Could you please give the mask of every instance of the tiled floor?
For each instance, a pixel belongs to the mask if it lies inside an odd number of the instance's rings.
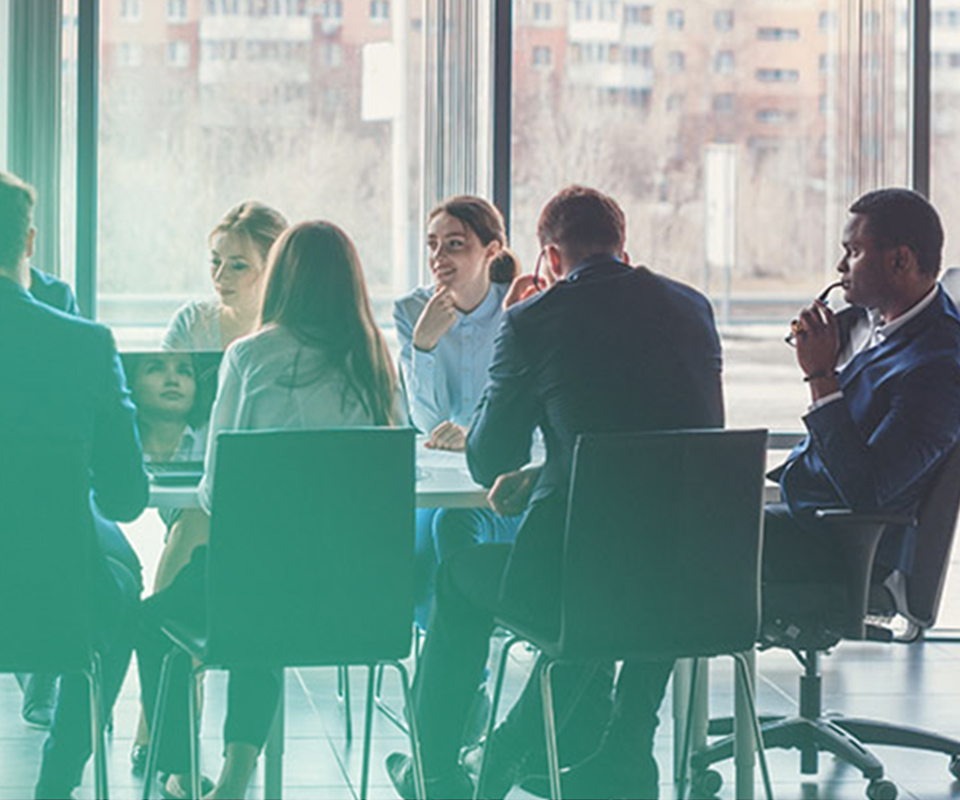
[[[825,662],[825,703],[831,710],[906,722],[960,738],[960,644],[927,643],[911,645],[845,644]],[[363,719],[364,673],[356,668],[352,673],[354,741],[350,746],[345,741],[343,708],[336,698],[336,676],[332,670],[301,669],[287,671],[287,730],[283,795],[291,799],[356,797],[361,759],[360,732]],[[12,676],[0,676],[0,799],[30,797],[44,733],[25,728],[18,718],[20,693]],[[864,797],[865,782],[855,771],[823,755],[819,774],[801,782],[796,751],[772,751],[769,757],[776,796],[782,800],[844,800]],[[950,778],[946,757],[883,747],[876,749],[904,798],[932,800],[960,797],[960,783]],[[139,797],[139,786],[129,773],[128,755],[137,712],[137,684],[132,670],[115,711],[115,729],[110,745],[110,784],[114,798]],[[770,652],[759,655],[760,705],[765,712],[788,713],[795,710],[798,668],[790,654]],[[223,715],[224,677],[214,673],[207,680],[202,757],[205,774],[215,775],[219,766],[220,731]],[[382,766],[386,754],[408,747],[404,736],[380,714],[375,715],[370,797],[395,797]],[[662,778],[661,798],[672,798],[672,725],[668,690],[656,747]],[[714,662],[711,677],[711,706],[714,714],[730,713],[732,668],[722,660]],[[517,690],[530,663],[530,654],[518,654],[506,692]],[[734,798],[732,768],[729,763],[720,766],[725,781],[719,797]],[[398,706],[399,690],[395,677],[388,676],[384,691],[388,699]],[[257,773],[247,797],[263,797],[262,767]],[[79,796],[93,798],[90,769]],[[521,789],[515,789],[510,797],[528,797]]]
[[[824,663],[824,705],[832,711],[899,721],[960,738],[960,643],[929,642],[912,645],[844,642]],[[355,736],[352,746],[345,741],[343,708],[336,698],[336,673],[332,670],[288,670],[286,681],[287,716],[284,773],[285,798],[356,798],[359,781],[365,678],[361,669],[352,670],[351,690]],[[31,797],[44,733],[26,728],[19,719],[20,693],[13,676],[0,676],[0,800]],[[823,755],[819,774],[801,781],[796,751],[773,751],[768,755],[778,800],[861,800],[866,783],[855,771]],[[943,800],[960,797],[960,783],[949,776],[947,757],[878,746],[877,751],[900,790],[900,797],[915,800]],[[128,757],[138,711],[138,689],[135,670],[131,670],[115,710],[113,735],[109,745],[109,773],[113,798],[138,798],[141,788],[130,774]],[[789,713],[796,710],[799,667],[789,653],[773,651],[759,654],[759,703],[762,713]],[[205,774],[215,775],[219,769],[225,676],[214,673],[207,677],[201,757]],[[406,739],[382,714],[375,714],[370,797],[394,798],[382,761],[391,751],[407,749]],[[667,690],[655,750],[661,769],[661,798],[673,798],[671,691]],[[711,711],[716,715],[729,714],[732,706],[732,669],[728,659],[715,660],[711,676]],[[146,566],[155,564],[160,544],[156,523],[146,519],[128,531]],[[531,662],[530,654],[518,652],[506,688],[507,696],[519,689]],[[732,765],[719,766],[725,781],[718,797],[734,798]],[[399,708],[399,685],[390,672],[383,691],[392,706]],[[252,798],[263,796],[262,764],[247,795]],[[93,798],[92,771],[90,767],[78,798]],[[512,798],[530,797],[518,788],[511,793]],[[758,775],[757,796],[762,794]]]

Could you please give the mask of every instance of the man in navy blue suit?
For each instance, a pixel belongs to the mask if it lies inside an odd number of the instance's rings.
[[[468,436],[468,462],[474,479],[491,489],[490,500],[500,513],[525,514],[515,545],[487,544],[455,555],[440,567],[435,604],[415,682],[414,697],[429,797],[468,797],[473,787],[457,761],[464,721],[482,675],[496,611],[505,610],[542,630],[559,625],[559,592],[566,502],[574,444],[579,433],[723,426],[721,349],[709,301],[693,289],[625,261],[625,217],[614,200],[594,190],[571,186],[546,203],[537,226],[542,258],[555,282],[541,293],[533,275],[518,279],[508,298],[533,290],[534,296],[508,309],[497,338],[486,388]],[[656,798],[659,774],[652,752],[657,713],[672,665],[668,663],[625,664],[619,676],[614,713],[599,752],[564,777],[564,792],[571,796]],[[540,731],[539,687],[533,681],[511,712],[506,734],[498,738],[497,774],[487,790],[501,797],[519,777],[523,753]],[[409,758],[396,753],[388,758],[388,771],[402,797],[413,796]],[[520,469],[530,461],[531,436],[540,426],[548,453],[541,469]],[[568,695],[581,674],[572,669],[557,672],[558,698]]]
[[[127,521],[136,518],[147,504],[148,487],[135,420],[135,414],[110,330],[60,312],[37,301],[29,292],[30,274],[27,261],[33,249],[32,213],[36,192],[14,176],[0,172],[0,372],[4,377],[0,400],[0,433],[25,437],[79,439],[87,443],[92,497],[98,513],[110,520]],[[105,712],[109,712],[126,672],[136,628],[136,613],[141,586],[138,573],[126,561],[132,551],[126,542],[104,542],[100,536],[102,557],[94,577],[98,647],[102,658]],[[61,677],[60,694],[49,735],[44,746],[36,797],[69,797],[82,780],[83,769],[91,751],[91,730],[86,680],[79,674],[68,674]]]
[[[46,674],[32,674],[17,673],[17,679],[23,690],[23,699],[21,713],[23,720],[29,725],[40,728],[48,728],[51,722],[57,691],[57,676]],[[29,270],[29,284],[27,288],[35,299],[53,308],[75,316],[81,316],[73,291],[68,284],[49,274],[31,266]]]
[[[848,508],[861,512],[915,513],[940,464],[960,437],[960,314],[937,280],[944,237],[937,211],[921,195],[906,189],[893,188],[870,192],[853,203],[843,234],[843,254],[837,268],[849,308],[836,314],[819,302],[803,310],[795,322],[797,359],[810,390],[811,407],[803,420],[809,434],[776,473],[785,503],[768,508],[765,531],[764,576],[768,583],[836,582],[842,562],[836,539],[812,517],[815,508]],[[896,569],[909,574],[914,545],[913,528],[886,533],[877,555],[874,579]]]

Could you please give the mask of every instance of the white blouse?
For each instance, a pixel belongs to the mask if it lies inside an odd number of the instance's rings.
[[[376,424],[355,393],[347,388],[343,374],[328,365],[323,350],[302,344],[285,327],[273,326],[234,341],[226,350],[220,368],[217,394],[212,408],[204,471],[198,494],[201,506],[210,513],[216,454],[215,450],[216,436],[223,431],[266,429],[321,429],[331,427],[360,426]]]

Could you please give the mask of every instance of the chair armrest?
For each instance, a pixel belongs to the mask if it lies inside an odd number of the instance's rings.
[[[817,509],[814,513],[815,517],[827,523],[866,524],[871,525],[876,524],[894,526],[907,526],[915,523],[915,518],[908,515],[884,513],[855,512],[849,509],[831,509]]]
[[[842,630],[844,638],[862,640],[868,636],[865,624],[874,559],[879,542],[889,526],[899,527],[912,524],[915,520],[906,514],[864,513],[854,512],[848,509],[817,509],[814,516],[835,532],[843,565],[844,583],[847,599]]]

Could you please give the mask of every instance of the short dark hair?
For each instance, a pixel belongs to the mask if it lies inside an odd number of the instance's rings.
[[[572,185],[560,191],[550,199],[541,211],[537,227],[537,235],[542,247],[552,243],[564,250],[569,258],[576,261],[598,253],[620,253],[624,247],[626,235],[626,222],[624,213],[615,200],[598,190],[578,185]]]
[[[921,273],[935,277],[941,268],[942,249],[944,242],[944,233],[938,213],[929,201],[917,192],[904,188],[886,188],[865,193],[849,207],[849,212],[866,216],[868,233],[876,245],[883,248],[905,246],[914,253]]]
[[[17,267],[26,250],[28,234],[32,223],[33,210],[37,196],[36,190],[12,173],[0,171],[0,269],[12,270]]]

